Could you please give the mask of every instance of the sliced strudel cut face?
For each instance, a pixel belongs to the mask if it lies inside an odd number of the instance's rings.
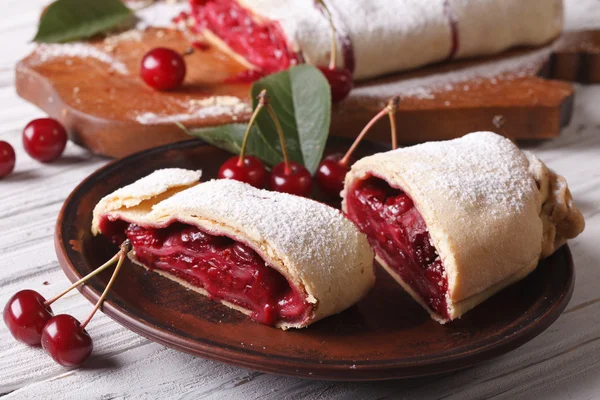
[[[490,132],[476,132],[451,141],[428,143],[366,157],[354,164],[346,179],[343,194],[343,210],[368,237],[378,260],[395,280],[439,322],[444,323],[457,318],[505,287],[523,278],[536,268],[539,259],[550,255],[568,239],[577,236],[584,228],[583,217],[573,203],[565,180],[551,171],[538,159],[530,153],[520,151],[510,140]]]
[[[105,235],[117,244],[128,237],[133,245],[132,260],[141,265],[225,305],[245,313],[257,322],[285,329],[305,327],[318,320],[346,309],[363,297],[374,284],[373,253],[365,236],[338,210],[308,199],[281,193],[255,189],[249,185],[234,180],[218,180],[174,187],[172,181],[166,185],[163,179],[182,173],[196,174],[192,171],[160,170],[107,196],[99,202],[94,211],[92,233]]]
[[[353,0],[325,0],[321,2],[310,0],[190,0],[196,29],[208,39],[233,55],[251,68],[257,78],[263,73],[270,73],[286,69],[297,62],[305,62],[318,66],[327,66],[330,60],[332,31],[328,16],[329,11],[336,30],[337,66],[353,72],[354,79],[361,80],[410,69],[445,60],[494,54],[517,45],[536,46],[549,42],[561,32],[563,11],[562,0],[404,0],[400,1],[378,0],[361,1]]]

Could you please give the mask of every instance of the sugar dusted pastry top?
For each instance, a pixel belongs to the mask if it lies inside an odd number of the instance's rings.
[[[149,206],[134,201],[132,209],[125,206],[117,208],[108,205],[124,203],[115,201],[115,197],[129,198],[134,191],[139,196],[149,198],[138,185],[139,181],[114,193],[101,201],[94,211],[93,233],[98,233],[100,218],[119,219],[149,227],[164,227],[175,220],[196,226],[212,234],[228,236],[250,246],[272,267],[276,269],[295,285],[306,292],[308,301],[316,305],[311,322],[341,311],[358,301],[374,285],[373,254],[366,238],[340,211],[315,201],[282,193],[256,189],[246,184],[231,180],[213,180],[193,186],[165,197],[170,185],[162,185],[166,190],[161,194],[153,191],[156,200],[149,199]],[[147,183],[173,174],[164,169],[144,178],[146,187],[157,187]]]
[[[351,190],[353,181],[370,176],[382,177],[393,187],[401,189],[410,196],[424,220],[447,273],[450,301],[459,302],[481,294],[496,285],[509,281],[527,268],[533,269],[541,256],[548,256],[568,239],[580,233],[584,226],[583,216],[574,205],[564,179],[551,172],[534,155],[522,153],[510,140],[490,132],[476,132],[451,141],[427,143],[371,156],[358,161],[347,176],[345,191]]]
[[[561,32],[563,11],[562,0],[373,0],[366,1],[345,0],[326,0],[325,3],[332,13],[339,34],[338,59],[341,66],[344,59],[344,47],[350,47],[356,66],[355,79],[366,79],[385,74],[413,68],[454,57],[460,58],[497,53],[510,47],[520,45],[542,45],[557,36]],[[301,0],[239,0],[240,3],[260,17],[278,21],[293,49],[301,54],[306,61],[315,65],[327,65],[329,60],[331,29],[326,18],[313,1]]]

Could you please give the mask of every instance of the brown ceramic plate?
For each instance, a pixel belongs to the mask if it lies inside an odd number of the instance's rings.
[[[565,308],[572,294],[574,279],[573,263],[568,247],[564,246],[546,260],[527,278],[498,294],[457,321],[440,326],[392,280],[379,267],[377,285],[365,299],[341,314],[328,318],[302,330],[283,331],[258,324],[244,316],[143,268],[129,264],[124,267],[102,310],[120,324],[149,339],[181,351],[259,371],[308,378],[343,380],[377,380],[423,376],[459,370],[515,349],[548,328]],[[220,164],[231,155],[195,139],[145,151],[114,162],[99,170],[82,182],[67,199],[58,218],[56,233],[56,250],[61,265],[68,278],[73,282],[100,265],[116,252],[116,247],[101,237],[92,237],[90,230],[93,208],[103,196],[159,168],[178,167],[204,170],[204,180],[214,177]],[[97,300],[111,273],[107,270],[82,288],[83,295],[93,303]],[[331,138],[327,153],[347,149],[350,140]],[[383,146],[364,142],[356,156],[362,156],[384,150]]]

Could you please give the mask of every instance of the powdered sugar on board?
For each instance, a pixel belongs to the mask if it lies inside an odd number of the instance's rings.
[[[113,57],[110,53],[102,50],[97,47],[85,42],[75,42],[64,44],[43,44],[39,45],[34,55],[33,63],[38,62],[43,63],[56,58],[66,58],[67,65],[69,62],[69,58],[92,58],[106,64],[117,73],[125,75],[129,73],[127,66]]]
[[[139,123],[145,125],[165,123],[183,122],[225,115],[230,115],[235,122],[237,116],[252,112],[251,106],[237,97],[231,96],[213,96],[200,99],[191,99],[186,102],[176,102],[181,106],[187,109],[186,113],[172,114],[160,114],[149,112],[142,112],[132,117]]]
[[[496,60],[464,68],[441,73],[410,78],[400,79],[390,82],[389,80],[361,85],[356,88],[350,93],[353,98],[372,98],[391,97],[397,95],[425,99],[434,99],[436,93],[456,90],[457,88],[466,91],[470,90],[464,85],[468,82],[480,83],[486,80],[495,85],[498,79],[507,80],[522,78],[531,75],[548,58],[552,51],[552,46],[547,46],[537,50],[521,55],[500,60]]]
[[[430,142],[386,153],[386,158],[394,159],[394,153],[410,153],[412,162],[405,173],[410,181],[416,181],[426,175],[437,192],[444,193],[447,201],[459,204],[465,209],[483,209],[492,216],[499,217],[507,214],[520,214],[525,204],[531,197],[534,187],[533,180],[529,173],[527,160],[523,154],[510,140],[491,132],[475,132],[458,139],[442,142]]]

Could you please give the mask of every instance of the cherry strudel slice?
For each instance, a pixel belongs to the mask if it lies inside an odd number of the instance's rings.
[[[366,157],[356,163],[346,177],[342,208],[368,237],[378,260],[395,280],[439,322],[444,323],[457,318],[505,287],[525,277],[537,266],[539,259],[550,255],[568,239],[577,236],[584,228],[584,219],[573,203],[565,179],[551,171],[534,155],[521,151],[509,140],[490,132],[476,132],[451,141],[428,143]]]
[[[374,284],[373,254],[366,237],[340,211],[311,200],[286,194],[255,189],[249,185],[231,180],[217,180],[201,183],[197,172],[175,169],[158,171],[103,198],[95,208],[92,230],[94,234],[100,233],[117,243],[128,237],[133,245],[132,260],[143,266],[223,304],[242,312],[258,322],[284,329],[304,327],[318,320],[342,311],[355,303],[367,293]]]
[[[337,34],[337,65],[353,72],[354,79],[361,80],[410,69],[447,59],[472,57],[498,53],[510,47],[521,45],[537,46],[546,43],[557,36],[562,28],[563,7],[561,0],[325,0],[321,3],[313,0],[189,0],[196,30],[217,45],[228,51],[253,71],[254,77],[286,69],[299,61],[326,67],[330,60],[332,32],[326,10],[330,11]]]

